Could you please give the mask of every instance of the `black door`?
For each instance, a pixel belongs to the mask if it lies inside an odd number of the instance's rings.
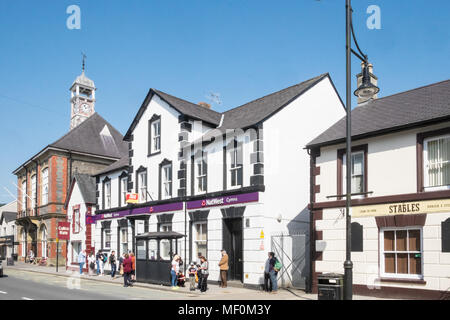
[[[228,278],[231,280],[236,280],[243,281],[243,243],[242,239],[243,229],[243,218],[234,218],[232,219],[223,219],[223,246],[227,253],[229,257],[229,267]]]

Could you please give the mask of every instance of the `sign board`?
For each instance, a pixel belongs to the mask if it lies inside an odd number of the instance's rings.
[[[446,212],[450,212],[450,199],[442,199],[440,200],[421,201],[411,202],[393,203],[376,205],[366,206],[356,206],[352,207],[352,213],[353,217],[380,216],[386,216],[408,214],[424,214]]]
[[[187,208],[188,210],[211,207],[232,205],[244,203],[255,202],[259,202],[259,195],[257,191],[253,193],[241,194],[221,197],[213,198],[206,199],[187,202]]]
[[[127,193],[126,196],[126,203],[134,203],[134,204],[139,202],[138,198],[139,198],[138,194],[136,193]]]
[[[262,229],[261,231],[260,238],[263,239],[264,239],[264,233]]]
[[[58,222],[57,237],[58,239],[63,240],[70,240],[70,223],[68,222]]]

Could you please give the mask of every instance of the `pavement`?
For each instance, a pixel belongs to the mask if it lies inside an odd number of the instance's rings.
[[[117,276],[113,279],[110,275],[99,276],[79,275],[79,272],[67,270],[61,266],[56,273],[56,267],[49,267],[26,264],[21,262],[15,262],[15,266],[4,266],[5,277],[0,280],[0,300],[7,299],[13,299],[33,300],[37,299],[50,300],[76,300],[80,299],[99,300],[132,299],[159,300],[280,300],[317,300],[317,294],[308,294],[301,290],[280,288],[277,294],[270,294],[263,291],[239,287],[233,287],[221,288],[213,282],[208,282],[208,289],[206,293],[201,293],[197,290],[193,292],[187,287],[180,287],[177,291],[167,286],[135,282],[132,287],[124,288],[122,275]],[[355,300],[376,299],[371,297],[354,296]]]

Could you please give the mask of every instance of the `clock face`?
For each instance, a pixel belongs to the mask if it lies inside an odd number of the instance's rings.
[[[89,113],[91,109],[90,105],[85,103],[81,105],[81,111],[84,113]]]

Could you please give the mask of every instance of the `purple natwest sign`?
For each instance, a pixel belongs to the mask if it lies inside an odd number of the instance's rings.
[[[99,220],[112,219],[116,218],[120,218],[132,215],[149,214],[172,211],[178,211],[183,209],[183,205],[182,201],[177,203],[173,203],[161,205],[151,206],[144,207],[125,210],[111,213],[101,214],[93,216],[86,216],[86,224],[92,224]]]
[[[216,206],[222,206],[238,204],[242,203],[255,202],[259,201],[259,195],[258,191],[253,193],[241,194],[208,199],[193,201],[187,203],[187,210],[193,209],[204,208]]]

